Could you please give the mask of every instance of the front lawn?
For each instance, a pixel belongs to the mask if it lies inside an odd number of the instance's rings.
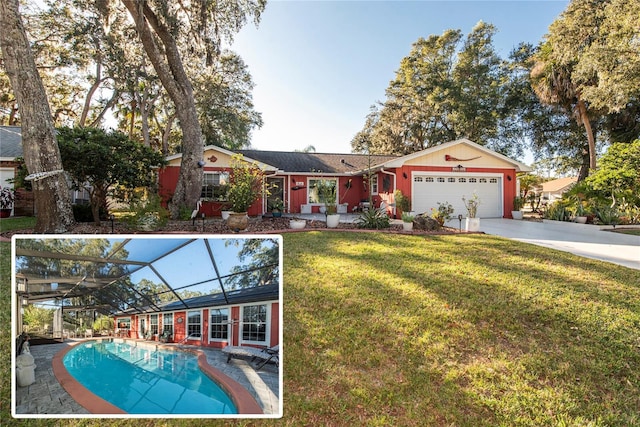
[[[242,424],[256,425],[505,426],[628,426],[640,424],[640,271],[577,257],[567,253],[484,235],[420,236],[316,231],[284,234],[284,417],[280,420],[259,420]],[[201,420],[182,420],[172,422],[147,420],[144,425],[201,425]],[[60,420],[62,425],[104,425],[105,421]],[[6,420],[8,391],[3,384],[1,403],[2,418]],[[139,425],[134,421],[112,420],[109,425]],[[0,271],[7,272],[8,259],[3,257]],[[2,363],[2,374],[7,379],[8,363]],[[2,350],[7,349],[7,334],[3,334]],[[2,275],[2,288],[8,288],[8,278]],[[6,319],[7,304],[3,304],[2,319]],[[3,302],[8,301],[8,293],[2,293]]]

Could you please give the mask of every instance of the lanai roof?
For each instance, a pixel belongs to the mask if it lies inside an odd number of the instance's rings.
[[[44,237],[26,236],[15,238],[15,269],[17,292],[31,303],[52,304],[68,309],[93,309],[104,314],[154,312],[253,301],[257,298],[278,297],[281,270],[280,239],[276,237],[227,238],[223,236],[210,238],[150,236],[94,236]],[[248,245],[258,250],[262,257],[255,256],[250,252],[243,257],[241,251]]]

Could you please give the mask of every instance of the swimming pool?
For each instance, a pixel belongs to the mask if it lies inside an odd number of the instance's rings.
[[[126,342],[119,342],[105,340],[86,342],[78,345],[65,354],[62,361],[69,374],[85,387],[98,396],[130,414],[237,414],[238,412],[231,398],[213,381],[199,369],[197,356],[186,352],[157,349],[152,347],[130,345]]]

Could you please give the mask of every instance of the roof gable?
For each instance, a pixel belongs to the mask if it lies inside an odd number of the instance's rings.
[[[473,167],[502,168],[515,168],[516,171],[523,172],[528,172],[532,170],[530,167],[520,162],[507,157],[467,139],[458,139],[398,158],[384,164],[383,167],[400,167],[406,165],[422,165],[452,167],[460,164],[464,166]]]

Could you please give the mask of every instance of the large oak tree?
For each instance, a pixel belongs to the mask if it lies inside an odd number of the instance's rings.
[[[4,65],[20,109],[22,124],[22,138],[25,163],[30,174],[39,174],[32,183],[37,219],[35,231],[41,233],[65,233],[74,223],[70,199],[69,188],[64,174],[47,97],[33,57],[20,14],[18,0],[1,0],[0,5],[0,44]]]

